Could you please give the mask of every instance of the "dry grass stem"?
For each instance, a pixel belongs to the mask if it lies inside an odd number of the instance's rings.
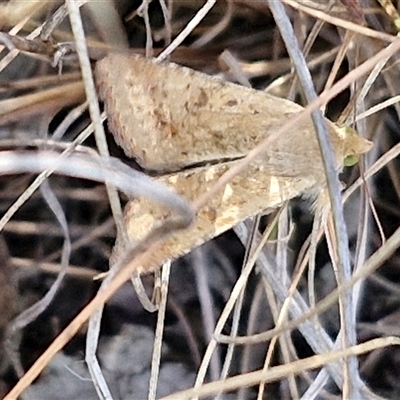
[[[20,398],[101,399],[134,398],[162,399],[237,398],[241,400],[269,398],[397,398],[399,358],[398,250],[400,243],[398,158],[399,152],[399,9],[393,1],[329,0],[320,1],[178,0],[109,1],[101,5],[72,0],[63,2],[11,0],[0,5],[0,254],[3,266],[0,270],[0,341],[0,397],[9,400]]]

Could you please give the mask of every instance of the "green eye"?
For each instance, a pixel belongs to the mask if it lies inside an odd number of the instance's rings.
[[[349,167],[353,166],[358,163],[359,159],[359,157],[355,155],[349,155],[345,157],[344,161],[344,165],[345,167]]]

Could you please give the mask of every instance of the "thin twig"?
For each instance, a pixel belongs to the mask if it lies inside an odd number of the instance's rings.
[[[215,4],[217,0],[208,0],[204,5],[182,31],[172,42],[157,58],[158,61],[161,61],[167,58],[185,39],[205,17]]]
[[[163,338],[165,316],[166,314],[167,299],[171,265],[171,261],[167,261],[162,268],[160,301],[157,320],[154,343],[151,366],[150,382],[149,385],[148,400],[155,400],[156,396],[158,380],[160,371],[161,357],[161,353]]]

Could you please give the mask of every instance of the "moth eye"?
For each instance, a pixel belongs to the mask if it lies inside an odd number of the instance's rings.
[[[345,139],[357,134],[355,130],[349,126],[342,126],[344,127],[339,127],[337,130],[338,134],[340,135],[342,139]]]
[[[345,167],[349,167],[353,166],[358,163],[359,159],[359,157],[355,155],[349,155],[344,158],[344,165]]]

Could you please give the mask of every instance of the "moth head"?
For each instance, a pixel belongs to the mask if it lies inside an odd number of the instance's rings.
[[[356,164],[359,160],[359,156],[369,151],[374,143],[358,135],[356,131],[350,127],[346,126],[336,129],[339,135],[343,141],[343,165],[348,167]]]

